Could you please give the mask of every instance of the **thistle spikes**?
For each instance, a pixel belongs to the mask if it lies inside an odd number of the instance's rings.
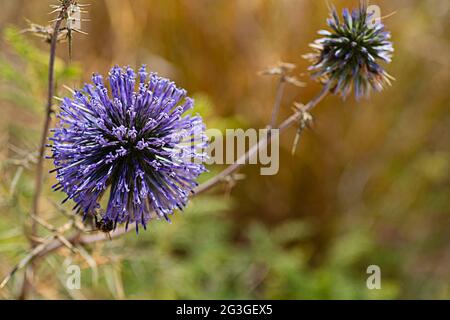
[[[109,90],[103,80],[102,76],[95,74],[92,78],[92,84],[86,84],[82,90],[75,90],[71,98],[63,98],[60,113],[56,115],[59,120],[58,126],[53,130],[54,135],[50,140],[58,183],[53,186],[54,190],[63,190],[67,195],[66,200],[72,200],[76,203],[74,209],[85,216],[101,214],[102,221],[115,225],[134,223],[145,227],[151,218],[166,218],[176,209],[182,209],[187,205],[189,195],[197,185],[196,178],[206,169],[200,162],[206,156],[202,153],[207,145],[205,126],[200,116],[182,115],[193,107],[193,100],[187,97],[185,90],[177,87],[174,83],[153,73],[148,74],[144,65],[137,73],[129,67],[123,68],[113,67],[109,74]],[[100,205],[101,197],[107,197],[107,204],[103,209]]]
[[[381,67],[380,62],[390,63],[393,51],[390,32],[386,31],[380,19],[374,19],[373,13],[367,13],[367,5],[365,1],[361,1],[359,8],[354,10],[350,13],[348,9],[344,9],[340,19],[335,8],[331,8],[330,18],[326,21],[331,30],[321,30],[317,33],[322,36],[310,45],[315,52],[304,56],[313,63],[309,68],[313,78],[329,86],[332,93],[338,94],[345,99],[353,89],[357,99],[363,96],[368,96],[371,90],[380,91],[394,79]]]

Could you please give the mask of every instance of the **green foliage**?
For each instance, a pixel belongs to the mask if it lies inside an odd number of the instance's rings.
[[[310,239],[313,232],[309,224],[301,221],[286,222],[270,230],[261,224],[252,223],[237,233],[233,222],[226,214],[235,206],[229,198],[222,196],[201,196],[193,200],[185,212],[174,214],[172,225],[162,221],[155,221],[149,225],[149,230],[140,232],[137,238],[133,231],[119,239],[105,242],[103,246],[90,249],[90,254],[95,257],[101,255],[103,262],[98,268],[98,280],[92,268],[78,257],[74,263],[83,265],[81,294],[87,298],[175,299],[284,299],[359,298],[395,298],[398,293],[397,286],[389,281],[383,282],[387,289],[376,293],[367,290],[365,269],[360,269],[358,262],[371,248],[364,242],[360,233],[338,239],[328,261],[317,267],[311,266],[311,257],[302,242]],[[64,274],[65,264],[55,263],[57,274]]]
[[[48,71],[48,52],[38,48],[26,39],[25,35],[13,27],[7,27],[3,33],[3,38],[6,48],[6,54],[0,55],[0,86],[6,89],[0,90],[0,99],[20,108],[24,108],[35,113],[42,115],[42,111],[45,105],[45,97],[47,85]],[[57,58],[55,62],[55,73],[56,83],[63,84],[80,77],[81,71],[80,67],[75,64],[67,64],[61,59]]]

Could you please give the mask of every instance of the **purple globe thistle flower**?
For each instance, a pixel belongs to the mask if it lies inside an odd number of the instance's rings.
[[[357,99],[364,95],[368,96],[371,90],[381,91],[386,83],[390,85],[391,76],[380,66],[379,61],[390,63],[392,54],[394,50],[390,38],[390,32],[386,31],[380,19],[375,19],[372,13],[367,13],[367,5],[365,1],[361,1],[359,8],[350,13],[348,9],[343,9],[343,20],[340,19],[335,8],[332,8],[331,17],[326,21],[331,30],[321,30],[317,33],[324,36],[310,45],[316,52],[304,56],[313,62],[309,69],[313,77],[329,87],[331,92],[338,94],[345,99],[353,88]]]
[[[201,163],[204,155],[198,151],[203,151],[206,146],[205,126],[200,116],[182,115],[193,106],[193,100],[186,96],[186,91],[177,87],[174,83],[153,73],[148,74],[144,65],[139,71],[137,85],[135,72],[130,67],[122,69],[116,66],[109,72],[110,94],[100,75],[94,74],[92,78],[93,84],[86,84],[82,90],[74,92],[72,99],[64,98],[58,115],[59,123],[54,132],[51,145],[58,183],[53,186],[54,190],[63,190],[67,195],[65,201],[72,199],[76,204],[74,208],[85,215],[96,215],[100,210],[103,221],[111,225],[136,223],[136,230],[141,224],[145,228],[147,223],[154,215],[168,219],[168,214],[172,214],[174,209],[183,209],[188,200],[188,196],[197,185],[196,178],[206,169]],[[101,209],[100,199],[107,194],[109,198],[105,209]]]

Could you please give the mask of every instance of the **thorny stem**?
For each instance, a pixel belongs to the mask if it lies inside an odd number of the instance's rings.
[[[58,33],[60,29],[67,8],[67,4],[64,2],[60,12],[55,22],[52,35],[51,42],[48,75],[48,92],[45,119],[41,134],[40,146],[36,170],[35,183],[35,191],[31,211],[31,215],[37,217],[39,216],[39,202],[42,189],[42,182],[44,166],[44,157],[46,141],[51,119],[54,91],[54,66],[55,62]],[[33,264],[30,264],[25,273],[23,284],[19,299],[26,299],[29,292],[30,284],[30,278],[32,277],[34,268]],[[37,229],[37,222],[33,218],[31,226],[30,241],[33,249],[37,244],[32,239],[36,237]]]
[[[247,153],[242,156],[235,163],[231,165],[214,177],[200,185],[193,191],[197,194],[208,190],[217,184],[223,181],[224,178],[230,175],[238,170],[242,166],[253,156],[257,153],[259,149],[271,143],[271,140],[268,139],[270,134],[259,141],[259,143],[250,148]],[[310,110],[316,106],[327,94],[329,91],[327,86],[324,86],[321,92],[315,97],[304,107],[303,112]],[[282,123],[280,125],[278,129],[280,133],[293,125],[297,123],[298,120],[301,115],[301,111],[296,112]]]
[[[265,147],[271,143],[270,139],[265,137],[252,147],[234,163],[209,180],[199,185],[194,191],[195,195],[202,193],[223,182],[225,178],[237,171],[242,166],[247,162],[245,161],[255,155],[261,147]],[[325,85],[320,92],[320,93],[307,103],[301,111],[297,111],[278,126],[280,133],[284,131],[297,123],[303,112],[309,111],[319,104],[326,96],[329,91],[329,86]],[[90,235],[84,235],[79,232],[77,232],[66,238],[71,243],[74,245],[80,245],[89,244],[106,240],[108,237],[102,233],[98,233]],[[58,239],[56,239],[47,245],[46,249],[37,254],[35,258],[40,258],[45,256],[66,245]],[[116,238],[134,229],[132,228],[126,229],[122,227],[111,233],[111,238]]]

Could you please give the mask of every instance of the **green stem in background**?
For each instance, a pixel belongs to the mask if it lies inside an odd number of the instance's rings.
[[[282,74],[280,77],[277,89],[276,97],[272,113],[272,117],[270,125],[270,128],[275,128],[282,100],[286,83],[285,74]]]
[[[54,67],[55,63],[58,34],[68,6],[66,2],[64,2],[54,25],[51,41],[48,78],[48,92],[44,123],[41,134],[38,159],[36,168],[35,183],[35,191],[31,211],[31,216],[39,217],[39,203],[42,190],[42,183],[44,167],[44,159],[45,147],[51,119],[54,91]],[[33,264],[30,264],[25,273],[23,284],[19,299],[26,299],[28,295],[33,274],[34,268]],[[33,249],[37,245],[34,240],[37,235],[37,223],[35,219],[32,219],[31,230],[29,238]]]

